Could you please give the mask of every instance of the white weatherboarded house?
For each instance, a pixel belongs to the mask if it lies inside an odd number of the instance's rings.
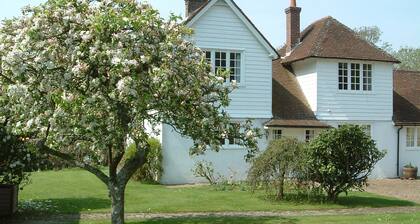
[[[187,17],[186,24],[194,29],[193,42],[205,52],[214,69],[225,68],[231,70],[231,76],[226,82],[235,80],[239,86],[231,95],[231,105],[227,110],[229,114],[237,123],[249,118],[253,119],[256,126],[263,129],[265,123],[272,118],[271,108],[272,104],[272,60],[278,57],[277,52],[263,36],[234,2],[230,0],[213,0],[209,1],[187,0],[186,5]],[[244,159],[247,151],[235,144],[234,139],[226,139],[223,149],[220,153],[208,152],[205,157],[195,158],[189,156],[189,149],[192,145],[192,141],[181,136],[169,126],[163,124],[162,131],[162,142],[164,154],[163,166],[165,171],[161,182],[165,184],[176,184],[191,183],[199,181],[193,174],[192,170],[197,160],[205,160],[213,163],[218,173],[227,176],[233,175],[237,179],[243,179],[248,167]],[[265,148],[267,143],[266,139],[261,139],[260,147]]]

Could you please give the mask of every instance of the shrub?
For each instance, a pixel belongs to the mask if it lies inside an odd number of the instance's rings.
[[[271,141],[267,149],[263,153],[253,160],[248,176],[248,180],[251,186],[254,190],[261,186],[262,186],[268,191],[275,190],[277,193],[276,197],[279,201],[284,198],[284,187],[286,176],[295,177],[300,171],[303,156],[303,144],[296,139],[282,138],[282,139]]]
[[[203,161],[200,161],[195,164],[195,168],[192,170],[194,174],[196,177],[200,177],[206,179],[209,183],[211,185],[216,185],[218,181],[219,178],[216,177],[214,173],[214,168],[212,163],[207,161]]]
[[[0,127],[0,184],[23,185],[28,182],[30,173],[29,172],[33,170],[37,166],[38,160],[35,153],[29,146],[29,144],[26,144],[23,137],[16,136],[11,134],[7,132],[5,128]]]
[[[350,125],[346,125],[336,129],[331,129],[322,133],[310,143],[307,151],[308,155],[307,168],[307,178],[312,181],[318,183],[322,189],[326,192],[330,201],[336,201],[340,193],[346,193],[350,190],[358,190],[362,191],[367,182],[368,177],[374,168],[375,164],[385,156],[385,152],[378,150],[375,143],[359,126]]]
[[[150,150],[147,155],[145,164],[135,172],[131,179],[136,181],[140,181],[144,183],[158,183],[162,175],[163,171],[162,162],[163,158],[162,153],[162,147],[159,141],[155,138],[151,138],[147,141],[150,146]],[[127,149],[126,158],[130,158],[130,155],[134,155],[136,150],[136,144],[131,144]]]

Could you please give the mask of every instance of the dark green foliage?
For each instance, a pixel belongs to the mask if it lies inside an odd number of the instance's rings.
[[[268,191],[276,191],[277,199],[280,200],[284,198],[284,190],[285,180],[288,175],[290,179],[299,175],[296,174],[300,172],[305,157],[302,155],[303,151],[303,144],[296,139],[282,138],[282,139],[271,141],[267,149],[253,161],[248,176],[248,181],[254,190],[261,186],[262,186]]]
[[[160,179],[163,172],[162,162],[163,158],[162,153],[162,147],[159,141],[155,138],[151,138],[147,141],[150,146],[150,150],[146,158],[146,163],[140,168],[135,172],[131,179],[136,181],[140,181],[143,183],[157,183]],[[126,158],[130,159],[130,156],[134,155],[137,149],[134,143],[127,148]]]
[[[378,150],[374,141],[363,131],[361,127],[352,125],[345,125],[337,129],[331,129],[322,133],[310,143],[307,152],[308,157],[307,166],[307,178],[311,181],[318,183],[320,187],[324,189],[328,196],[328,200],[336,201],[340,193],[348,193],[349,190],[358,190],[362,191],[367,182],[368,177],[374,168],[375,164],[385,156],[385,152]]]
[[[16,136],[10,133],[4,128],[0,126],[0,184],[4,184],[21,185],[27,183],[30,172],[38,165],[37,163],[39,162],[34,151],[29,147],[29,144],[26,144],[23,137]]]

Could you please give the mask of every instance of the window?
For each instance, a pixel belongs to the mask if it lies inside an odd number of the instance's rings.
[[[282,137],[282,130],[276,129],[278,130],[273,130],[272,134],[273,132],[273,139],[275,140],[283,138]]]
[[[351,63],[351,90],[360,90],[360,64]]]
[[[348,88],[348,70],[347,63],[339,63],[339,81],[338,79],[339,85],[339,89],[342,90],[347,90]]]
[[[373,81],[373,70],[371,64],[347,63],[340,62],[338,65],[338,89],[341,90],[364,91],[372,91]],[[350,78],[349,76],[350,73]]]
[[[406,133],[406,146],[409,147],[414,147],[415,145],[415,129],[413,128],[407,128]]]
[[[216,73],[220,70],[229,70],[230,76],[229,74],[229,78],[225,81],[228,83],[232,83],[234,81],[238,82],[239,84],[242,80],[242,71],[243,73],[242,64],[242,59],[243,61],[242,53],[238,52],[230,51],[205,51],[206,60],[211,64],[214,72]]]
[[[417,130],[417,147],[420,147],[420,127],[418,127]]]
[[[230,53],[230,82],[235,81],[238,83],[240,83],[241,65],[241,54],[239,53]]]
[[[315,136],[315,130],[306,130],[305,133],[305,138],[306,142],[308,142],[314,138]]]
[[[362,128],[366,135],[371,136],[371,125],[360,125],[361,129]]]
[[[370,64],[363,64],[363,90],[366,91],[372,91],[372,65]]]
[[[215,71],[217,74],[219,70],[226,70],[227,66],[226,59],[226,52],[215,52]]]
[[[226,139],[221,139],[221,144],[224,145],[236,145],[240,144],[240,140],[236,138],[232,135],[228,135]],[[236,123],[231,123],[229,127],[230,129],[234,129],[238,130],[240,128],[240,124]]]

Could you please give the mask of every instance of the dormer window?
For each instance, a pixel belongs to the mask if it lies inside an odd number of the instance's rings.
[[[339,62],[338,65],[338,90],[365,91],[372,91],[372,84],[373,80],[372,73],[372,64],[347,63]]]
[[[216,73],[221,70],[228,70],[230,75],[226,80],[226,83],[232,83],[234,80],[237,83],[241,83],[243,70],[242,67],[243,63],[242,61],[243,57],[241,52],[232,51],[218,50],[209,50],[205,52],[207,61],[211,64],[212,70]]]

